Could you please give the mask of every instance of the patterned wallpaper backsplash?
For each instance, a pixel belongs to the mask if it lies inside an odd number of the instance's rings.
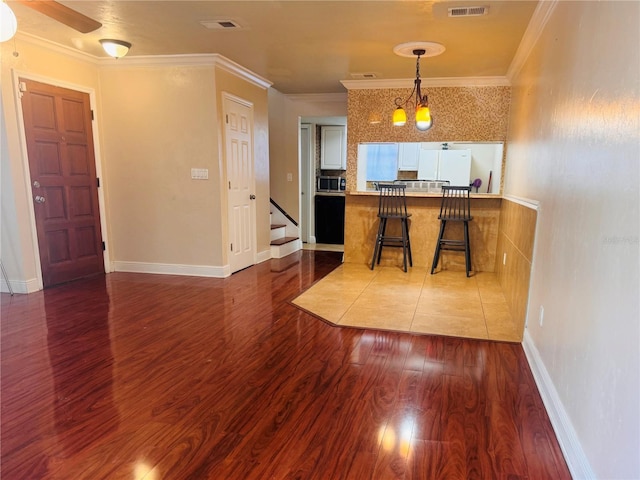
[[[347,144],[347,190],[356,190],[357,168],[357,144],[363,142],[416,142],[461,141],[483,142],[488,141],[506,141],[511,91],[509,86],[483,86],[481,87],[429,87],[423,90],[427,92],[433,120],[433,127],[425,132],[417,130],[411,118],[413,113],[407,110],[408,123],[402,127],[393,127],[391,120],[396,98],[407,99],[412,89],[353,89],[348,91]],[[380,120],[380,123],[369,123],[374,118]]]

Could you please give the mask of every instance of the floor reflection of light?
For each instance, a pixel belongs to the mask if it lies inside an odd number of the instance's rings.
[[[378,442],[381,446],[383,450],[391,452],[397,448],[399,454],[404,457],[408,456],[411,450],[412,444],[412,439],[415,423],[415,418],[412,416],[406,416],[403,420],[398,433],[391,425],[381,426],[378,431]]]
[[[413,416],[407,416],[403,421],[401,427],[400,437],[399,452],[403,457],[407,457],[410,451],[412,442],[411,443],[414,428],[415,420]]]
[[[158,480],[160,477],[156,468],[152,467],[143,461],[136,461],[134,468],[134,480]]]

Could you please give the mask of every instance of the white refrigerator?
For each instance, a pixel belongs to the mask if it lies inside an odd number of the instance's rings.
[[[420,154],[418,168],[418,180],[448,180],[452,186],[469,186],[470,182],[471,160],[471,149],[457,150],[431,150],[421,149]]]

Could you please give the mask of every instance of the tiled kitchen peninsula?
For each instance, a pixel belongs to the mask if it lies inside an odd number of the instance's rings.
[[[362,264],[371,262],[378,225],[378,192],[349,192],[346,196],[345,227],[345,262]],[[494,272],[502,198],[498,195],[472,194],[471,209],[473,219],[469,224],[473,272]],[[440,225],[438,218],[441,201],[441,194],[407,192],[407,209],[410,214],[410,239],[414,266],[430,267],[432,262]],[[443,251],[438,269],[465,271],[464,253]],[[385,247],[382,254],[380,265],[390,266],[402,264],[402,249]],[[449,222],[446,228],[448,237],[462,237],[462,225],[457,222]],[[388,230],[392,235],[394,230],[400,227],[393,222],[389,222]]]

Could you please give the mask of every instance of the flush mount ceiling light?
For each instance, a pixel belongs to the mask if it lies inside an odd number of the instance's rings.
[[[112,39],[101,39],[99,41],[107,54],[116,59],[124,57],[128,52],[132,45],[128,42],[120,40]]]
[[[17,30],[17,21],[15,15],[9,6],[5,2],[0,0],[0,42],[6,41],[12,38],[15,34]]]
[[[440,54],[446,49],[443,45],[432,42],[412,42],[399,45],[394,48],[394,52],[398,55],[408,57],[417,57],[416,62],[416,78],[414,81],[414,87],[410,95],[404,100],[400,97],[395,99],[396,108],[393,114],[393,126],[404,126],[407,120],[407,116],[403,107],[407,107],[414,98],[414,103],[416,127],[418,130],[425,131],[432,127],[433,121],[428,104],[428,98],[426,92],[423,96],[421,89],[420,64],[420,57],[436,56]]]

